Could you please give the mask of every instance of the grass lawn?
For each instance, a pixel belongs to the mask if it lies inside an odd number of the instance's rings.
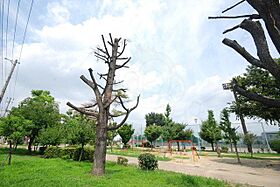
[[[139,186],[166,186],[170,187],[175,186],[194,187],[192,186],[201,187],[231,186],[230,185],[218,180],[201,177],[188,176],[186,175],[176,173],[157,170],[158,171],[143,171],[134,166],[121,166],[109,161],[106,166],[106,177],[95,177],[90,174],[92,163],[86,162],[78,162],[70,160],[54,159],[45,159],[38,156],[13,155],[11,166],[0,166],[0,186],[6,187],[15,186],[13,187],[24,186],[33,187],[48,186],[115,186],[128,187]],[[0,151],[0,161],[2,162],[7,155]]]
[[[149,152],[150,153],[154,153],[156,157],[159,161],[170,161],[171,159],[167,157],[159,156],[156,154],[158,152],[154,152],[149,149],[136,149],[138,148],[130,149],[118,149],[114,148],[112,153],[111,151],[112,150],[108,148],[107,151],[108,154],[119,155],[123,156],[138,157],[140,154]]]

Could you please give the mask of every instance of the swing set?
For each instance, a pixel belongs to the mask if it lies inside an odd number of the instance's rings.
[[[172,144],[175,143],[189,143],[191,144],[192,156],[194,161],[198,160],[199,158],[200,160],[200,157],[198,153],[196,148],[191,140],[169,140],[168,143],[168,149],[171,155],[172,155]]]

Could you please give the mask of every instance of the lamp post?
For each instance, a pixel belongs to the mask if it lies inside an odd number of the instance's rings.
[[[198,147],[199,153],[201,151],[200,138],[199,132],[200,130],[198,123],[197,125],[197,120],[199,119],[195,118],[194,120],[196,125],[198,129],[197,131],[198,135]]]
[[[243,115],[240,110],[240,106],[238,100],[237,94],[235,90],[233,88],[232,83],[223,83],[222,86],[224,90],[232,90],[236,104],[236,109],[237,109],[236,113],[239,118],[240,119],[242,128],[244,135],[248,134],[248,132],[245,122]],[[248,145],[248,152],[252,152],[252,147]]]

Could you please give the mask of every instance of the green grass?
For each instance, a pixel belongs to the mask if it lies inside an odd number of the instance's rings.
[[[140,154],[149,152],[152,153],[153,153],[153,151],[145,149],[144,150],[142,149],[137,149],[133,148],[135,149],[113,149],[113,151],[112,153],[110,149],[107,149],[107,153],[109,154],[116,155],[125,156],[134,157],[138,157]],[[159,156],[155,154],[155,155],[157,159],[157,160],[162,161],[170,161],[171,159],[167,157]]]
[[[26,186],[30,187],[51,186],[114,186],[119,187],[147,186],[151,187],[155,186],[168,187],[178,186],[193,187],[191,186],[203,187],[230,186],[230,185],[218,180],[205,178],[203,177],[189,176],[177,173],[161,171],[160,170],[154,171],[144,171],[139,169],[135,166],[121,166],[109,161],[106,166],[106,175],[103,177],[95,177],[90,174],[92,163],[86,162],[77,162],[69,160],[55,159],[45,159],[35,156],[13,155],[12,164],[11,166],[0,166],[0,186],[6,187],[10,187]],[[7,156],[3,152],[0,156],[0,162]]]

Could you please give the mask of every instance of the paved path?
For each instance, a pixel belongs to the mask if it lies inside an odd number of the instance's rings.
[[[180,159],[173,161],[163,162],[165,161],[159,161],[159,169],[168,171],[172,171],[186,174],[193,175],[209,177],[227,181],[232,183],[236,183],[247,184],[255,186],[280,187],[280,161],[266,161],[256,160],[242,159],[243,165],[237,165],[235,160],[231,158],[202,157],[197,163],[191,160]],[[125,157],[129,160],[129,164],[137,164],[138,162],[137,158],[131,157]],[[113,161],[117,161],[117,155],[107,155],[107,160]]]

